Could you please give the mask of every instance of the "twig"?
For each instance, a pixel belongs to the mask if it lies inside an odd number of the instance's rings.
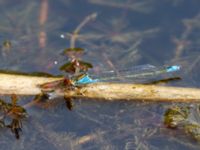
[[[45,29],[45,25],[47,21],[48,15],[48,0],[42,0],[41,3],[40,13],[39,18],[39,23],[41,27],[41,30],[39,34],[39,44],[41,48],[42,48],[46,47],[47,37]]]
[[[42,0],[41,5],[39,19],[39,24],[42,26],[44,26],[47,21],[48,15],[48,0]]]
[[[73,48],[75,47],[75,42],[81,29],[90,21],[93,20],[97,17],[97,13],[92,13],[92,14],[86,17],[77,27],[74,31],[72,35],[71,36],[70,43],[70,47]]]
[[[95,99],[118,100],[136,100],[157,101],[180,102],[200,102],[200,89],[194,88],[171,87],[151,85],[132,84],[118,83],[98,83],[96,84],[88,84],[88,85],[69,90],[66,89],[64,92],[61,90],[56,90],[57,94],[61,96],[65,96],[77,98],[89,98]],[[11,94],[22,95],[36,95],[42,93],[38,85],[45,83],[62,79],[63,78],[41,77],[36,77],[21,75],[16,75],[6,74],[0,73],[0,94],[5,95]]]
[[[60,80],[60,78],[42,77],[28,76],[24,75],[20,75],[8,74],[0,73],[0,94],[5,95],[9,94],[24,95],[36,95],[42,92],[38,86],[39,85],[44,83],[53,81]]]

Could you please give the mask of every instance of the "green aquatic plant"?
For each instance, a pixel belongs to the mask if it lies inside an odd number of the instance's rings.
[[[171,108],[170,108],[165,112],[164,117],[164,123],[167,127],[171,128],[175,128],[179,126],[178,125],[182,124],[183,122],[187,120],[189,113],[189,108],[187,107],[181,107],[175,106]]]
[[[71,61],[69,61],[60,67],[61,72],[62,71],[66,71],[64,72],[73,74],[83,72],[87,72],[88,70],[89,69],[93,67],[92,64],[91,64],[87,62],[76,59],[75,59]]]
[[[19,136],[19,132],[22,132],[22,119],[26,118],[27,116],[26,110],[21,106],[17,105],[17,102],[18,100],[15,94],[11,95],[11,103],[9,103],[1,99],[0,100],[0,110],[2,115],[0,119],[0,125],[1,127],[5,127],[10,128],[13,133],[14,133],[16,138],[19,139],[20,135]],[[11,120],[11,121],[7,123],[7,120]]]
[[[60,70],[66,72],[66,73],[74,75],[75,74],[84,73],[88,71],[88,69],[89,69],[93,67],[91,63],[81,60],[80,58],[84,53],[84,49],[76,47],[72,48],[66,48],[63,52],[62,54],[67,58],[66,64],[65,62],[61,67],[60,65]]]
[[[194,139],[199,142],[200,142],[200,124],[195,119],[195,118],[190,117],[194,114],[191,113],[198,113],[190,110],[193,109],[193,108],[185,106],[181,107],[182,106],[175,106],[171,108],[170,108],[165,112],[164,117],[164,123],[167,127],[172,128],[179,128],[183,130],[183,132],[189,135]]]
[[[61,91],[63,92],[67,89],[70,90],[76,88],[75,83],[78,79],[82,77],[82,75],[86,73],[89,69],[93,67],[89,62],[82,61],[79,57],[80,56],[84,53],[84,49],[80,48],[68,48],[63,51],[64,56],[68,59],[67,60],[66,63],[61,66],[60,67],[60,71],[63,71],[68,75],[57,81],[49,82],[43,84],[39,86],[41,90],[42,93],[35,97],[37,98],[34,98],[38,100],[41,99],[52,99],[56,98],[59,94],[56,94]],[[72,102],[72,98],[69,97],[65,95],[64,97],[66,106],[69,110],[72,110],[73,106]]]
[[[190,124],[186,124],[184,127],[185,132],[193,137],[193,138],[199,142],[200,142],[200,124],[190,123],[192,124],[188,123]]]

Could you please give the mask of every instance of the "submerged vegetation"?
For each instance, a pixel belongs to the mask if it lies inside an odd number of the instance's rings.
[[[21,106],[17,105],[17,103],[18,99],[17,99],[16,95],[12,95],[11,98],[12,103],[5,102],[4,100],[0,99],[0,110],[1,114],[0,119],[1,127],[3,127],[10,128],[13,133],[14,133],[16,138],[19,139],[20,136],[19,133],[20,132],[22,131],[22,119],[25,119],[27,116],[26,110]]]
[[[48,100],[51,100],[56,98],[56,96],[54,90],[60,89],[61,90],[76,88],[73,82],[77,80],[77,79],[88,71],[88,69],[92,68],[93,66],[89,63],[81,60],[81,55],[83,55],[84,49],[80,48],[72,47],[75,46],[75,40],[73,34],[72,36],[73,46],[69,47],[71,48],[66,48],[62,53],[65,58],[67,61],[65,64],[60,67],[60,71],[64,71],[64,75],[60,75],[58,76],[63,77],[61,80],[48,83],[47,83],[40,85],[41,90],[41,94],[38,95],[34,98],[33,103],[48,102]],[[22,131],[22,124],[21,120],[25,118],[26,114],[26,109],[21,106],[17,105],[17,99],[16,95],[11,95],[12,103],[8,103],[3,100],[0,100],[0,109],[2,112],[3,116],[2,116],[0,121],[1,123],[1,127],[5,127],[10,128],[13,133],[14,133],[16,138],[18,139],[20,138],[20,134],[18,133]],[[50,74],[41,72],[29,73],[22,73],[15,71],[5,71],[3,70],[0,72],[12,74],[36,76],[51,77],[57,77]],[[64,96],[65,102],[66,107],[70,110],[72,110],[73,105],[71,99],[71,97]],[[11,42],[7,40],[3,42],[3,48],[8,50],[11,46]],[[5,119],[8,117],[12,118],[11,119],[11,122],[8,124],[5,123]],[[74,34],[78,34],[78,31],[81,29],[82,25],[74,32]],[[90,17],[83,21],[83,25],[89,21]]]
[[[188,104],[168,103],[163,104],[159,103],[138,102],[120,101],[111,103],[98,101],[93,102],[80,99],[72,102],[72,97],[57,98],[54,89],[64,90],[67,86],[69,90],[78,88],[74,81],[78,80],[88,71],[99,73],[112,70],[117,72],[120,68],[124,69],[141,64],[152,64],[159,66],[176,64],[183,66],[182,72],[175,77],[162,76],[158,79],[148,82],[144,84],[167,84],[188,87],[199,87],[199,54],[200,40],[197,34],[200,28],[199,1],[165,0],[161,2],[157,0],[142,1],[136,0],[115,1],[111,0],[93,0],[79,1],[65,0],[51,1],[47,0],[35,1],[2,1],[1,5],[0,24],[1,57],[0,69],[5,73],[52,77],[57,74],[62,80],[47,83],[40,85],[41,94],[34,97],[17,97],[11,94],[11,102],[9,96],[1,97],[0,102],[0,124],[2,128],[0,132],[1,144],[2,149],[30,148],[35,149],[77,149],[127,149],[199,149],[200,134],[199,103]],[[22,140],[14,141],[15,137]],[[68,110],[64,109],[66,105]]]
[[[194,109],[200,109],[195,106],[194,107],[196,108],[184,106],[175,106],[170,108],[165,112],[164,117],[164,123],[167,127],[172,128],[180,129],[186,133],[190,135],[196,140],[199,142],[200,142],[200,124],[198,121],[199,116],[200,118],[199,110],[195,112]],[[197,118],[194,117],[194,113],[197,113]]]

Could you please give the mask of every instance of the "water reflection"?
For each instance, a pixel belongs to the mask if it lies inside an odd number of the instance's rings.
[[[90,14],[97,13],[97,18],[93,21],[87,23],[79,32],[76,39],[76,47],[84,48],[86,52],[82,59],[92,63],[94,71],[111,70],[125,66],[129,67],[140,64],[152,64],[158,66],[175,62],[182,63],[184,72],[182,75],[183,81],[171,84],[182,86],[199,86],[199,37],[197,36],[199,31],[199,1],[171,0],[165,0],[161,2],[157,0],[143,1],[134,0],[118,1],[106,1],[94,0],[82,1],[62,0],[52,1],[48,0],[36,1],[26,1],[18,0],[13,2],[2,0],[0,17],[1,45],[1,69],[10,69],[18,71],[27,72],[44,71],[53,74],[60,74],[59,65],[67,61],[59,54],[62,50],[70,46],[70,35],[64,39],[60,38],[60,34],[71,35],[78,25]],[[163,125],[162,115],[172,104],[149,103],[111,102],[79,100],[74,101],[74,107],[72,111],[68,111],[63,104],[64,102],[62,98],[52,107],[42,108],[35,106],[27,109],[30,116],[23,128],[23,134],[18,142],[9,131],[1,129],[1,148],[6,149],[113,149],[199,149],[199,144],[192,141],[190,137],[178,131],[166,129]],[[4,43],[5,39],[11,41],[12,47],[7,54],[4,50]],[[45,11],[40,11],[43,7]],[[53,62],[57,61],[58,65]]]

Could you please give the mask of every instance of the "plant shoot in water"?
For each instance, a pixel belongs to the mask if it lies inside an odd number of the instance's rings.
[[[26,118],[27,116],[26,110],[22,107],[18,105],[17,104],[17,100],[18,102],[17,96],[13,94],[12,96],[11,94],[11,101],[13,102],[9,103],[5,102],[4,100],[0,99],[0,110],[2,115],[0,119],[1,123],[1,126],[4,127],[10,128],[13,133],[14,133],[16,138],[19,139],[20,135],[19,136],[19,132],[22,132],[22,119]],[[11,121],[7,123],[7,120],[11,120]]]

